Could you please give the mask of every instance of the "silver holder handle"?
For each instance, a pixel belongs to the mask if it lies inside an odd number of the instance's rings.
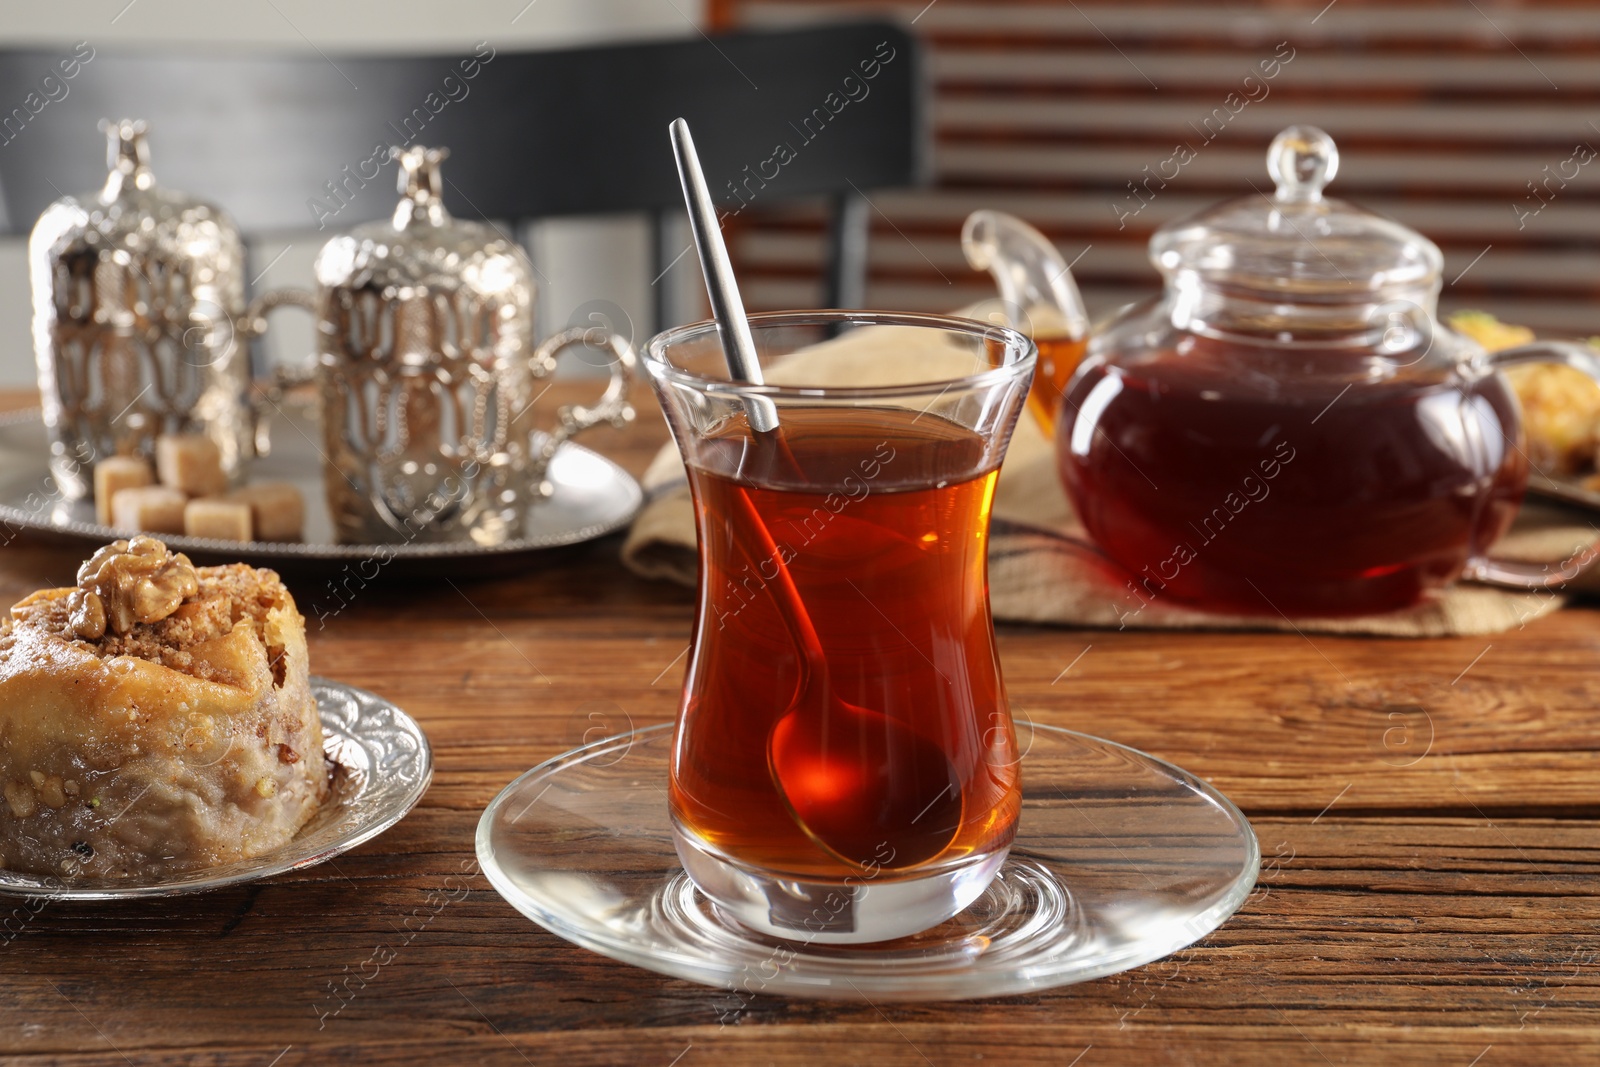
[[[532,453],[528,480],[536,485],[539,496],[548,498],[554,491],[547,476],[549,465],[561,447],[575,436],[603,422],[621,428],[634,419],[636,413],[627,396],[638,367],[638,358],[630,342],[620,335],[590,327],[576,327],[554,335],[538,346],[529,362],[534,379],[541,379],[553,374],[557,365],[557,357],[562,350],[576,344],[602,345],[609,348],[616,357],[608,366],[610,378],[606,389],[592,406],[564,405],[557,411],[558,427],[543,436],[543,441]]]
[[[255,383],[259,391],[250,397],[252,434],[255,456],[267,457],[271,450],[270,434],[272,415],[281,413],[281,402],[291,389],[317,380],[316,361],[312,358],[299,365],[275,367],[270,377]],[[316,295],[308,290],[284,288],[267,292],[252,301],[235,327],[235,335],[247,342],[265,334],[268,328],[268,315],[283,307],[296,307],[315,315],[317,310]]]

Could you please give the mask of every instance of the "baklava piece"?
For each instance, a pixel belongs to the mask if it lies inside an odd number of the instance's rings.
[[[138,537],[102,548],[79,570],[77,588],[42,589],[14,606],[0,636],[0,867],[63,878],[155,879],[261,855],[289,842],[330,795],[320,722],[310,687],[303,619],[276,573],[240,564],[199,569],[154,538]]]

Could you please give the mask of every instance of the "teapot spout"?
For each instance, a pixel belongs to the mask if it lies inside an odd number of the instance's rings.
[[[975,270],[988,270],[997,286],[1009,325],[1037,339],[1083,340],[1090,326],[1084,304],[1070,269],[1050,240],[1029,224],[1008,213],[979,209],[968,216],[962,230],[962,247],[969,265]]]

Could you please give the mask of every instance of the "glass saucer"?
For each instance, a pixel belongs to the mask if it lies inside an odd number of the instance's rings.
[[[1177,767],[1116,743],[1065,730],[1018,722],[1024,797],[1016,841],[1000,874],[978,901],[951,921],[912,937],[866,945],[825,945],[768,937],[725,917],[687,880],[674,849],[665,792],[673,733],[671,724],[648,727],[579,748],[526,772],[499,794],[480,819],[475,842],[481,867],[501,896],[534,922],[580,946],[651,970],[744,994],[766,993],[848,1000],[926,1000],[1000,996],[1093,979],[1151,962],[1192,943],[1217,927],[1241,905],[1256,880],[1260,850],[1244,814],[1217,790]]]

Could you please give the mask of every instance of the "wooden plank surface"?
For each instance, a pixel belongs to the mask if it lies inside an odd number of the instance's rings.
[[[689,592],[627,575],[611,538],[516,577],[374,583],[310,637],[314,670],[394,698],[425,726],[437,751],[436,781],[416,812],[390,832],[332,863],[257,885],[164,902],[0,908],[0,1056],[17,1063],[246,1065],[359,1064],[929,1064],[1450,1064],[1456,1067],[1594,1062],[1600,1051],[1600,685],[1600,615],[1580,607],[1490,639],[1401,642],[1280,635],[1119,633],[1004,627],[999,646],[1014,707],[1032,720],[1094,732],[1159,754],[1219,784],[1252,816],[1266,859],[1259,889],[1236,918],[1196,945],[1154,965],[1084,985],[991,1001],[911,1005],[749,1000],[625,966],[572,946],[525,921],[475,873],[462,900],[443,895],[472,867],[472,835],[482,807],[520,771],[581,742],[602,705],[618,729],[671,719],[692,612]],[[20,539],[0,550],[0,598],[71,574],[81,551]],[[665,435],[648,398],[639,425],[594,442],[639,471]],[[298,598],[315,599],[325,576],[290,574]],[[395,951],[384,967],[369,963],[380,944]],[[329,991],[353,976],[343,1002]]]

